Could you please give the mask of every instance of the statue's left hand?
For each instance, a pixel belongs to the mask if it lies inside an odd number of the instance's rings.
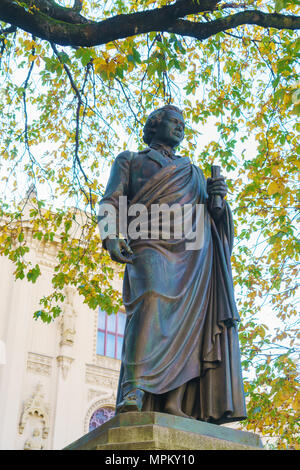
[[[115,238],[109,239],[109,237],[106,241],[106,247],[109,253],[112,260],[121,263],[128,263],[132,264],[133,263],[132,258],[133,253],[130,247],[124,239],[119,238]]]
[[[216,178],[208,178],[207,181],[207,192],[209,196],[210,197],[218,195],[222,197],[223,198],[225,197],[228,191],[228,189],[227,185],[223,176]]]

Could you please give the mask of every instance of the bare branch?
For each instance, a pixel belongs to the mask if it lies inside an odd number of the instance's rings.
[[[34,60],[32,60],[28,73],[23,85],[23,92],[22,94],[24,111],[25,121],[24,130],[25,146],[29,154],[30,154],[29,142],[28,135],[28,118],[26,102],[26,94],[27,88],[29,81],[34,65]],[[35,50],[33,47],[32,51],[32,55],[34,56]]]
[[[89,179],[86,174],[82,166],[79,156],[79,144],[80,122],[80,113],[83,103],[80,91],[76,85],[69,68],[61,59],[60,55],[54,43],[50,43],[53,51],[62,65],[69,79],[72,88],[75,94],[77,99],[76,116],[75,141],[75,157],[74,164],[76,161],[87,185],[89,184]],[[92,201],[92,196],[90,187],[89,189],[89,197],[84,189],[80,184],[80,181],[78,180],[81,189],[83,193],[86,198],[87,202],[91,206],[91,210],[93,213]],[[85,79],[86,82],[86,76]]]

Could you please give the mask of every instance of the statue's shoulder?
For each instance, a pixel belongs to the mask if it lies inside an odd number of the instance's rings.
[[[134,159],[137,163],[141,163],[141,161],[148,157],[149,153],[153,152],[152,151],[152,149],[147,147],[134,153]]]
[[[115,160],[119,160],[117,161],[124,160],[131,160],[133,157],[135,153],[128,150],[127,150],[118,154]]]
[[[117,155],[116,160],[131,160],[138,157],[141,157],[147,154],[152,151],[154,150],[148,147],[146,148],[136,152],[130,151],[128,150],[124,151]]]
[[[148,148],[143,149],[143,150],[135,152],[128,150],[124,151],[117,155],[117,156],[114,161],[114,167],[125,169],[131,167],[131,166],[135,161],[137,165],[152,149]]]
[[[118,154],[115,159],[112,166],[117,167],[125,168],[131,164],[131,162],[137,154],[136,152],[132,152],[132,151],[127,150]]]

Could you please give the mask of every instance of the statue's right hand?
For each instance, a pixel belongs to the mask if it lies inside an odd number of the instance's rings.
[[[107,250],[109,253],[112,260],[121,263],[133,263],[132,258],[133,253],[130,247],[124,239],[117,238],[111,239],[107,238],[109,239],[106,239],[106,246]]]

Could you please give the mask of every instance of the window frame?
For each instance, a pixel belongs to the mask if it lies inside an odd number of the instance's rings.
[[[96,353],[99,355],[102,355],[106,357],[110,357],[111,358],[120,360],[117,355],[118,351],[118,338],[122,338],[124,341],[124,330],[123,333],[119,333],[119,314],[124,315],[126,314],[120,310],[117,314],[111,314],[116,316],[115,330],[112,330],[108,329],[108,323],[109,315],[104,311],[99,308],[98,312],[97,325],[97,347],[98,345],[98,332],[104,333],[104,341],[103,354]],[[107,355],[107,335],[110,334],[114,336],[114,356]],[[103,314],[105,319],[104,328],[99,328],[99,318],[100,312]]]
[[[92,431],[106,422],[114,416],[115,412],[115,408],[113,406],[107,405],[109,406],[100,406],[102,407],[96,409],[92,414],[89,419],[89,426],[88,424],[89,429],[88,432],[90,432]],[[95,415],[99,413],[101,410],[103,413],[102,417],[106,418],[105,420],[101,422],[97,425],[93,427],[91,426],[92,420],[97,421],[98,416],[95,420]],[[110,416],[108,417],[105,416],[105,413],[110,413]]]

